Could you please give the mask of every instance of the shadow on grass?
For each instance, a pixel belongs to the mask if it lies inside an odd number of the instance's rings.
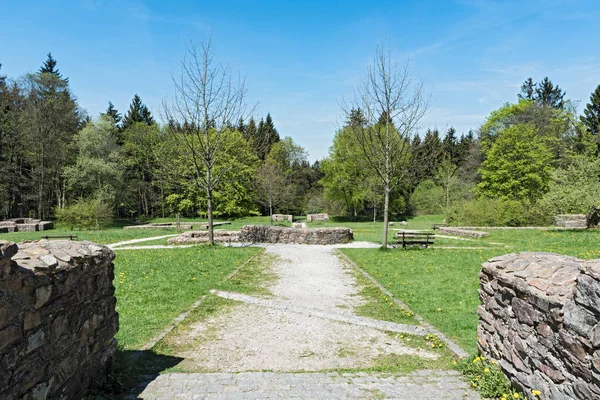
[[[105,379],[89,389],[86,400],[121,399],[135,398],[142,393],[148,384],[158,377],[160,373],[179,364],[184,358],[170,356],[156,353],[151,350],[144,351],[128,350],[118,350],[115,355],[109,368]]]

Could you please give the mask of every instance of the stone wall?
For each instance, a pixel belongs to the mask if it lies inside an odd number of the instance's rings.
[[[0,240],[0,398],[5,399],[76,399],[81,398],[92,382],[103,377],[106,365],[116,349],[115,335],[118,329],[118,316],[115,310],[116,302],[114,295],[113,279],[114,271],[113,265],[114,253],[106,247],[101,247],[90,242],[54,241],[43,240],[38,242],[25,242],[18,245]]]
[[[484,263],[481,273],[481,287],[479,292],[482,303],[478,310],[480,321],[478,328],[478,343],[480,351],[488,357],[496,360],[512,382],[532,399],[531,390],[541,390],[541,399],[600,399],[600,260],[584,261],[576,258],[550,253],[521,253],[501,256]]]
[[[580,229],[583,228],[587,228],[587,216],[584,214],[559,214],[554,217],[554,225],[559,227],[572,228],[576,228]]]
[[[209,241],[208,231],[188,231],[190,232],[185,232],[178,236],[174,237],[168,239],[168,244],[176,245],[183,244],[193,244],[208,243]],[[240,231],[220,230],[214,230],[214,235],[213,237],[216,242],[223,242],[227,243],[232,242],[238,242],[239,240]]]
[[[19,219],[13,219],[0,221],[0,233],[18,232],[37,231],[42,231],[49,230],[54,228],[53,222],[49,221],[45,221],[28,218],[21,218]]]
[[[283,221],[287,221],[291,223],[293,222],[293,215],[277,214],[273,214],[272,217],[272,221],[283,222]]]
[[[308,214],[307,217],[307,222],[322,221],[329,221],[329,218],[327,213],[323,213],[319,214]]]
[[[241,227],[240,241],[244,242],[273,243],[287,243],[316,244],[321,245],[347,243],[353,240],[353,231],[348,228],[327,228],[305,229],[258,225],[249,225]]]
[[[462,229],[451,227],[440,227],[438,231],[442,234],[452,235],[469,238],[473,238],[478,239],[486,236],[490,236],[488,232],[470,230]]]

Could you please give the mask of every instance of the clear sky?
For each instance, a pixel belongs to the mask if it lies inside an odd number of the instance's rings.
[[[567,97],[580,102],[580,111],[600,81],[600,4],[597,0],[565,1],[556,0],[498,1],[475,0],[443,1],[181,1],[138,0],[15,1],[3,0],[1,8],[0,61],[3,73],[13,77],[38,70],[50,50],[62,74],[69,77],[71,86],[81,105],[93,116],[106,109],[109,99],[123,113],[136,92],[155,114],[159,114],[161,100],[172,93],[171,75],[177,72],[185,41],[212,30],[217,54],[247,78],[251,103],[258,102],[257,117],[270,112],[282,136],[290,136],[309,151],[311,160],[325,157],[333,136],[342,118],[339,102],[353,97],[353,89],[370,62],[378,41],[388,44],[401,61],[410,57],[414,77],[423,79],[434,103],[421,128],[454,126],[460,134],[478,126],[488,113],[507,101],[515,101],[521,83],[530,75],[535,81],[547,76],[567,92]]]

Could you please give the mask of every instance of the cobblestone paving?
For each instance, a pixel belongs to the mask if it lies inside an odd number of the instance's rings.
[[[174,373],[162,375],[148,385],[141,394],[141,398],[149,400],[178,399],[340,399],[435,399],[439,400],[460,399],[480,399],[479,395],[469,389],[467,385],[455,371],[418,371],[410,374],[400,375],[381,373],[298,373],[250,372],[234,374],[225,373],[189,374]]]

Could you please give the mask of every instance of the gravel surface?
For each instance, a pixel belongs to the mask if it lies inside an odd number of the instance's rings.
[[[242,303],[228,311],[193,325],[184,334],[170,341],[181,348],[176,355],[185,359],[180,365],[183,369],[222,372],[234,372],[259,370],[288,371],[319,370],[337,368],[368,367],[376,364],[377,357],[393,354],[400,355],[407,354],[432,359],[439,357],[437,353],[411,347],[402,339],[388,335],[382,329],[325,318],[321,316],[247,303]],[[278,262],[273,268],[279,279],[270,288],[272,295],[271,300],[292,304],[296,307],[337,314],[349,314],[363,300],[357,295],[360,290],[348,266],[336,255],[332,246],[284,245],[265,245],[267,253],[278,256]]]

